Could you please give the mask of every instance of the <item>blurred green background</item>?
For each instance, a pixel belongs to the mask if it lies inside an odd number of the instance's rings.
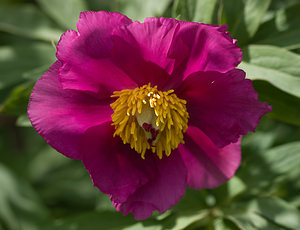
[[[30,230],[41,229],[68,230],[121,229],[132,230],[145,229],[150,230],[169,229],[261,230],[300,229],[300,75],[300,0],[111,0],[0,0],[0,230]],[[254,86],[261,100],[273,105],[273,112],[263,118],[256,132],[245,136],[242,141],[243,157],[242,164],[234,178],[222,186],[213,190],[188,190],[186,196],[172,209],[161,215],[155,213],[150,219],[140,222],[135,221],[131,215],[124,217],[113,208],[108,197],[100,193],[93,185],[88,173],[79,161],[69,159],[51,149],[31,126],[26,114],[27,102],[34,83],[49,67],[55,60],[55,47],[61,34],[68,29],[75,29],[80,11],[96,10],[118,11],[125,14],[132,19],[143,21],[145,17],[158,16],[171,17],[184,20],[215,24],[229,24],[230,35],[238,40],[238,44],[242,48],[244,59],[239,67],[247,72],[247,77],[253,80]]]

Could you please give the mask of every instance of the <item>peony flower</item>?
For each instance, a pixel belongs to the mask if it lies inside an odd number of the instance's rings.
[[[250,80],[246,79],[243,71],[235,68],[242,61],[242,52],[226,31],[227,25],[216,26],[164,18],[148,18],[142,23],[132,21],[121,13],[98,12],[82,12],[77,26],[78,32],[70,30],[63,34],[57,46],[57,60],[37,82],[31,95],[28,114],[33,126],[46,141],[59,152],[70,158],[81,160],[91,176],[94,184],[104,193],[108,194],[117,210],[127,215],[130,211],[137,220],[148,218],[154,210],[164,212],[176,204],[185,193],[186,187],[197,189],[212,188],[220,185],[232,177],[239,166],[241,158],[240,137],[255,129],[262,115],[269,112],[271,108],[265,103],[259,102]]]

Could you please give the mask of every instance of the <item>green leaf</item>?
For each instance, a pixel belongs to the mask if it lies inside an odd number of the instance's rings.
[[[267,45],[250,45],[243,50],[243,55],[244,61],[250,63],[254,65],[261,66],[266,68],[271,69],[284,73],[292,75],[300,78],[300,65],[299,67],[300,59],[300,55],[296,54],[285,49],[273,46]]]
[[[239,222],[242,226],[251,225],[257,227],[258,229],[273,230],[281,229],[285,228],[297,230],[300,229],[300,213],[296,208],[285,201],[279,198],[271,197],[263,197],[265,198],[260,198],[247,202],[234,204],[230,209],[225,211],[225,216],[234,221]]]
[[[58,41],[59,37],[64,32],[57,28],[56,28],[55,24],[51,22],[48,18],[39,11],[38,8],[33,5],[29,4],[25,4],[18,6],[7,7],[7,6],[0,4],[0,31],[2,31],[13,34],[27,37],[29,38],[42,40],[51,42],[52,41]]]
[[[230,221],[230,222],[226,220],[224,220],[221,218],[216,218],[213,223],[214,229],[215,230],[239,230],[239,229],[235,224]]]
[[[261,45],[251,45],[244,49],[244,61],[238,66],[247,73],[247,77],[255,81],[260,81],[258,82],[254,82],[255,89],[258,91],[260,99],[267,102],[273,106],[273,110],[270,115],[275,118],[293,124],[300,125],[300,111],[296,108],[300,106],[300,68],[298,63],[300,62],[300,55],[295,54],[280,48],[271,46]]]
[[[300,164],[300,156],[299,152],[300,146],[300,142],[294,142],[278,146],[271,149],[262,153],[253,153],[244,160],[245,167],[242,167],[238,173],[238,175],[244,182],[248,188],[247,193],[252,194],[269,193],[272,189],[279,185],[275,181],[286,179],[292,171],[298,168]]]
[[[150,17],[161,17],[169,5],[170,4],[170,0],[153,0],[149,1],[133,0],[130,1],[126,0],[118,0],[117,2],[118,4],[115,10],[116,10],[128,16],[130,19],[135,20],[143,21],[145,18]]]
[[[256,80],[253,83],[255,89],[258,93],[260,101],[264,101],[271,105],[272,105],[272,112],[268,114],[268,116],[287,123],[295,125],[300,126],[300,110],[298,109],[300,105],[300,98],[291,95],[275,87],[271,84],[266,81]]]
[[[87,4],[88,4],[88,8],[94,11],[104,10],[105,11],[114,11],[114,7],[115,9],[117,6],[117,0],[103,0],[99,1],[91,0],[86,0]]]
[[[289,74],[282,72],[266,67],[248,63],[246,62],[242,62],[238,67],[242,69],[247,73],[247,77],[252,80],[263,80],[268,82],[284,92],[288,93],[297,97],[300,97],[300,78],[295,77]]]
[[[166,228],[167,229],[173,230],[184,229],[190,226],[196,222],[202,221],[204,219],[209,216],[209,211],[207,210],[199,210],[201,211],[197,211],[188,213],[181,213],[177,215],[173,216],[175,217],[174,222],[168,223],[168,225],[164,225]]]
[[[176,0],[173,7],[172,13],[173,17],[177,18],[177,17],[182,20],[205,23],[210,24],[212,23],[214,13],[216,9],[217,4],[218,0],[200,0],[202,1],[194,0]]]
[[[260,216],[255,213],[253,213],[249,212],[251,213],[241,214],[234,214],[226,216],[225,217],[229,220],[230,220],[237,225],[240,230],[282,230],[284,229],[276,225],[264,218]]]
[[[128,216],[122,216],[122,214],[118,212],[110,212],[107,211],[103,212],[91,212],[85,213],[64,219],[60,220],[53,229],[56,230],[94,230],[98,227],[99,229],[112,230],[117,230],[122,229],[131,225],[135,224],[136,222],[132,217]]]
[[[50,66],[55,60],[55,50],[50,44],[36,43],[31,43],[33,44],[0,47],[0,67],[1,71],[0,86],[0,90],[7,87],[17,84],[23,81],[22,75],[27,72],[39,67],[47,65]]]
[[[227,217],[225,218],[231,221],[241,230],[260,230],[254,226],[248,219],[243,217],[244,216],[238,215],[228,215],[224,217]]]
[[[288,228],[295,229],[295,230],[300,229],[300,212],[294,207],[289,204],[283,200],[278,198],[261,198],[257,200],[259,209],[258,212],[263,216],[269,219],[282,226],[284,226]]]
[[[24,114],[18,117],[16,122],[16,126],[21,127],[30,127],[32,126],[27,114]]]
[[[57,152],[49,146],[38,152],[36,156],[32,158],[27,167],[30,180],[35,184],[37,190],[45,201],[53,206],[53,209],[62,213],[70,215],[70,213],[77,212],[83,209],[92,210],[96,208],[99,210],[113,210],[114,208],[107,195],[101,193],[97,188],[93,186],[93,183],[87,171],[84,167],[81,161],[75,161],[68,158]],[[64,204],[62,209],[60,202]]]
[[[52,1],[46,0],[37,0],[43,10],[51,16],[53,20],[57,22],[60,26],[66,29],[76,29],[76,24],[79,18],[80,11],[81,12],[85,11],[88,9],[84,0],[50,0]]]
[[[257,31],[263,17],[270,4],[271,0],[242,0],[238,1],[234,0],[224,0],[223,3],[224,15],[227,20],[222,22],[229,25],[229,29],[231,36],[237,39],[240,46],[246,45],[250,38],[252,38]]]
[[[0,223],[4,223],[7,228],[13,230],[17,229],[32,230],[36,230],[40,229],[41,225],[48,221],[48,214],[46,209],[40,202],[37,196],[28,184],[21,180],[16,178],[7,168],[0,164]]]
[[[236,197],[243,193],[246,189],[245,183],[242,180],[235,176],[226,183],[221,186],[216,188],[211,191],[212,193],[215,197],[217,205],[220,204],[224,205],[224,203],[228,203],[230,202]]]
[[[300,39],[299,41],[300,34],[300,30],[299,26],[300,20],[299,14],[300,8],[300,2],[291,6],[287,8],[281,8],[276,12],[275,16],[266,22],[262,24],[257,33],[255,37],[253,38],[252,43],[264,44],[268,44],[283,47],[289,49],[293,49],[300,48]]]
[[[17,116],[24,114],[27,110],[27,106],[31,92],[33,87],[33,83],[24,83],[26,84],[19,85],[13,90],[7,99],[4,103],[2,108],[0,110],[2,113],[10,115]]]

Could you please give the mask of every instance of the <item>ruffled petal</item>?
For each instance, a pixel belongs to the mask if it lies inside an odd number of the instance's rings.
[[[111,120],[112,111],[110,107],[111,99],[107,100],[100,99],[90,95],[84,94],[80,92],[71,90],[63,90],[58,78],[60,68],[62,64],[58,61],[50,67],[49,71],[42,76],[37,82],[31,95],[28,108],[28,114],[33,126],[44,139],[54,148],[58,151],[71,158],[80,159],[79,148],[78,144],[81,136],[88,128],[102,123]]]
[[[64,64],[60,72],[60,80],[64,89],[72,89],[84,91],[90,91],[96,93],[101,92],[102,97],[109,97],[113,91],[136,87],[136,83],[113,63],[110,57],[110,54],[113,44],[111,37],[112,31],[121,26],[129,25],[132,21],[119,13],[102,12],[104,11],[96,12],[87,11],[80,14],[80,19],[77,25],[78,29],[78,33],[75,35],[76,31],[67,31],[61,38],[57,48],[57,58]]]
[[[242,61],[242,53],[240,49],[236,44],[236,40],[234,40],[229,36],[229,32],[226,33],[227,25],[218,26],[208,25],[200,23],[180,21],[180,28],[177,32],[170,48],[168,56],[176,59],[175,67],[173,77],[168,84],[168,88],[176,88],[180,82],[192,73],[200,71],[209,71],[226,72],[237,66]]]
[[[125,27],[121,27],[117,30],[115,30],[113,38],[114,42],[114,47],[112,52],[114,60],[118,66],[121,66],[124,71],[140,85],[148,84],[150,81],[153,85],[157,85],[160,89],[164,84],[164,83],[170,79],[170,75],[173,71],[175,59],[168,57],[169,48],[179,25],[177,21],[172,19],[158,18],[147,18],[143,24],[137,21]]]
[[[183,159],[186,166],[188,172],[187,181],[188,186],[193,189],[212,188],[216,187],[222,184],[231,178],[235,173],[240,164],[241,158],[241,154],[240,141],[236,142],[238,143],[231,144],[223,148],[217,148],[211,140],[199,129],[195,127],[191,126],[187,129],[185,140],[185,144],[179,146],[178,150]]]
[[[85,134],[81,141],[81,145],[82,161],[92,177],[95,186],[96,186],[104,193],[109,194],[115,202],[125,202],[128,197],[136,191],[136,189],[147,183],[154,175],[153,167],[155,168],[153,161],[148,159],[143,160],[140,155],[130,148],[130,146],[124,144],[119,137],[112,137],[115,130],[113,126],[111,126],[111,122],[109,122],[89,129]]]
[[[191,75],[185,80],[180,88],[176,92],[179,97],[187,101],[187,109],[190,116],[189,123],[194,126],[196,126],[200,129],[220,148],[237,141],[240,135],[246,135],[250,130],[254,132],[262,115],[271,111],[271,107],[264,103],[258,101],[258,96],[254,89],[251,81],[245,78],[245,73],[241,70],[235,69],[226,73],[210,72],[198,72]]]
[[[142,220],[150,217],[153,211],[157,210],[162,213],[169,209],[176,204],[185,193],[186,189],[186,179],[187,173],[182,159],[180,155],[173,152],[169,157],[165,157],[162,159],[155,158],[155,175],[152,180],[139,189],[133,194],[123,203],[119,203],[114,200],[114,206],[126,216],[130,211],[133,215],[136,220]]]

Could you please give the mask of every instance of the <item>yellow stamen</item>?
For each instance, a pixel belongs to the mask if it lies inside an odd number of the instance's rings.
[[[174,90],[171,90],[163,92],[158,90],[157,86],[151,87],[150,83],[132,90],[128,89],[114,92],[111,97],[119,97],[110,107],[115,111],[112,115],[112,120],[116,130],[113,136],[120,136],[124,144],[128,143],[132,149],[141,154],[141,156],[144,160],[147,149],[156,154],[161,159],[164,155],[169,156],[172,150],[176,149],[180,143],[184,143],[183,138],[183,133],[186,132],[189,115],[186,109],[186,101],[179,98],[174,94]]]

